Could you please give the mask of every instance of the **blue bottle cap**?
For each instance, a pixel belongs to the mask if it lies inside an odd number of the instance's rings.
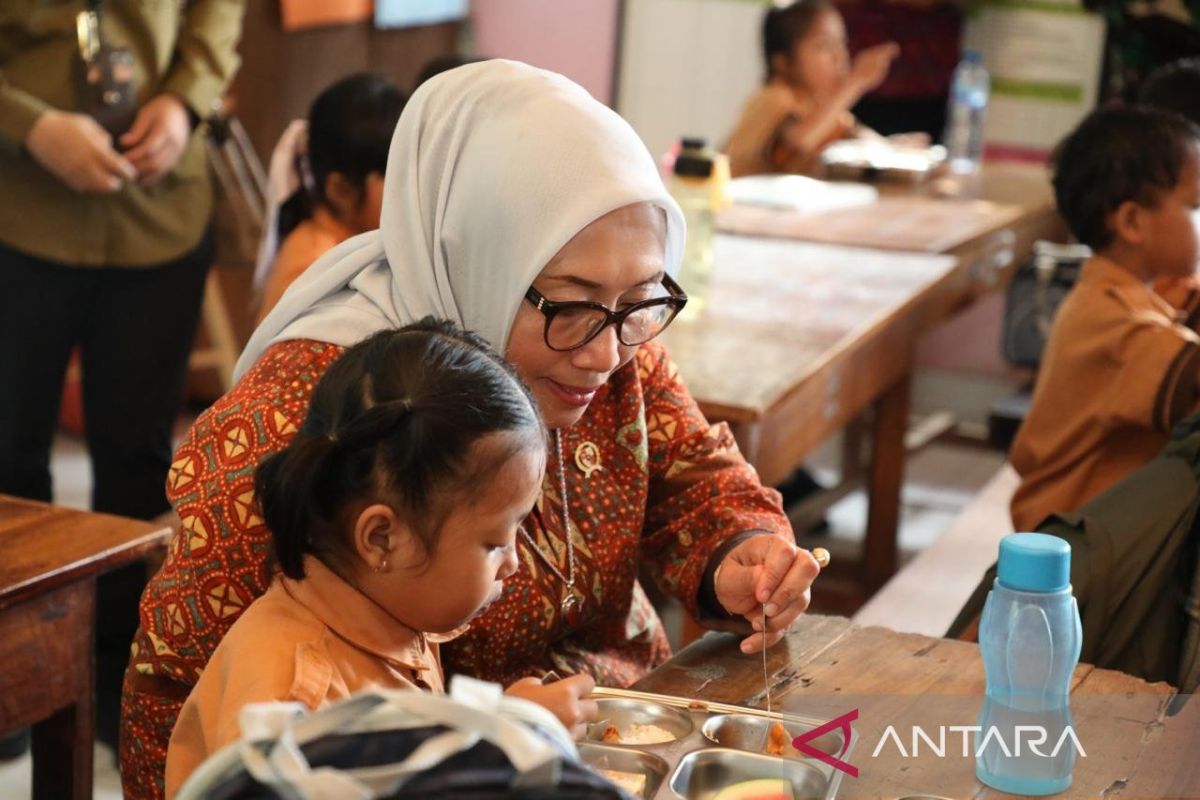
[[[1000,544],[997,576],[1000,583],[1012,590],[1030,592],[1058,592],[1070,587],[1070,545],[1062,538],[1040,533],[1014,533],[1003,538]]]
[[[961,61],[976,64],[981,64],[983,60],[981,51],[972,49],[966,49],[962,51]]]

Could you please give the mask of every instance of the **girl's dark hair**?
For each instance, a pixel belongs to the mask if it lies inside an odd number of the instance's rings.
[[[326,562],[343,563],[352,546],[345,533],[361,503],[386,502],[413,529],[429,554],[435,549],[437,533],[454,499],[525,447],[545,447],[545,428],[532,396],[510,366],[482,339],[447,322],[427,318],[403,328],[380,332],[346,350],[317,383],[303,428],[283,450],[267,457],[258,468],[254,484],[263,518],[272,535],[275,556],[287,577],[303,578],[303,558],[310,553]],[[472,463],[471,448],[482,437],[496,432],[520,432],[522,440],[483,464]]]
[[[1200,129],[1181,116],[1156,109],[1132,107],[1107,107],[1092,112],[1057,146],[1051,160],[1054,168],[1053,184],[1058,209],[1076,239],[1096,251],[1112,243],[1114,235],[1107,223],[1108,216],[1127,200],[1152,207],[1163,194],[1174,189],[1188,160],[1195,157],[1196,146],[1200,141]]]
[[[328,175],[333,172],[343,173],[351,182],[361,186],[371,172],[384,173],[392,135],[407,99],[397,86],[376,73],[358,73],[342,79],[325,89],[314,101],[309,111],[307,159],[311,185],[303,186],[282,204],[279,214],[279,235],[282,239],[303,220],[309,218],[317,205],[325,202],[324,190]]]
[[[773,76],[772,57],[777,54],[790,55],[794,44],[805,37],[818,17],[822,12],[836,10],[831,0],[798,0],[785,6],[774,6],[767,11],[763,19],[762,38],[767,81]]]

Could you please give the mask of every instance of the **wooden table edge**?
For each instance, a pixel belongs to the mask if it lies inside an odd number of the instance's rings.
[[[0,611],[37,595],[76,581],[96,576],[133,562],[145,556],[158,546],[167,544],[173,533],[171,526],[165,524],[158,527],[153,527],[138,537],[119,546],[113,547],[92,556],[31,577],[26,580],[0,588]]]

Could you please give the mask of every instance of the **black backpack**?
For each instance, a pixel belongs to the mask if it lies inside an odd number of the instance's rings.
[[[1040,364],[1056,311],[1067,294],[1076,282],[1083,263],[1090,254],[1090,250],[1083,245],[1062,245],[1038,240],[1034,247],[1034,255],[1019,267],[1007,291],[1003,324],[1002,355],[1009,363],[1020,367],[1037,368]]]
[[[552,800],[633,800],[628,795],[580,763],[573,739],[553,715],[534,703],[502,695],[498,686],[455,676],[449,697],[404,690],[372,690],[311,714],[297,703],[268,703],[248,705],[241,713],[242,739],[221,749],[195,770],[177,796],[178,800],[322,800],[460,798],[475,800]]]

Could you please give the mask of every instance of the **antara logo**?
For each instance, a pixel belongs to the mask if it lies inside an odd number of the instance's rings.
[[[1006,757],[1020,757],[1024,751],[1042,758],[1055,758],[1069,741],[1080,757],[1087,757],[1085,751],[1071,726],[1065,726],[1053,748],[1048,754],[1040,749],[1050,739],[1046,727],[1035,725],[1017,725],[1013,727],[1011,735],[1007,736],[994,726],[989,726],[986,730],[979,725],[963,725],[939,726],[937,741],[919,726],[913,726],[911,738],[911,753],[905,749],[904,744],[894,726],[889,725],[885,730],[872,754],[873,758],[878,756],[888,741],[892,741],[903,758],[918,758],[922,741],[937,757],[945,757],[947,731],[961,734],[962,756],[967,757],[973,754],[968,749],[968,734],[982,734],[973,755],[979,758],[993,742]],[[1026,750],[1021,749],[1024,742]]]
[[[812,729],[794,738],[792,744],[794,748],[805,755],[823,762],[856,778],[860,775],[858,768],[842,760],[850,747],[852,738],[850,723],[857,719],[859,714],[857,708],[822,725]],[[843,744],[841,752],[834,756],[809,744],[813,740],[818,738],[835,729],[841,729]]]
[[[963,757],[979,756],[994,744],[1006,757],[1019,757],[1024,753],[1045,758],[1054,758],[1069,744],[1081,758],[1087,755],[1072,726],[1065,726],[1049,753],[1041,749],[1051,739],[1046,727],[1033,725],[1015,725],[1008,736],[995,726],[963,725],[938,726],[936,738],[919,726],[913,726],[908,749],[894,725],[888,725],[871,755],[876,759],[890,741],[903,758],[917,758],[921,753],[922,742],[934,756],[945,757],[947,750],[947,734],[961,733],[961,752]],[[792,746],[804,755],[830,765],[856,779],[859,775],[859,768],[843,760],[850,747],[852,739],[851,723],[859,718],[859,710],[855,709],[793,738]],[[842,750],[835,756],[814,746],[811,742],[835,730],[842,732]],[[968,744],[968,734],[976,735],[978,746],[972,751]]]

